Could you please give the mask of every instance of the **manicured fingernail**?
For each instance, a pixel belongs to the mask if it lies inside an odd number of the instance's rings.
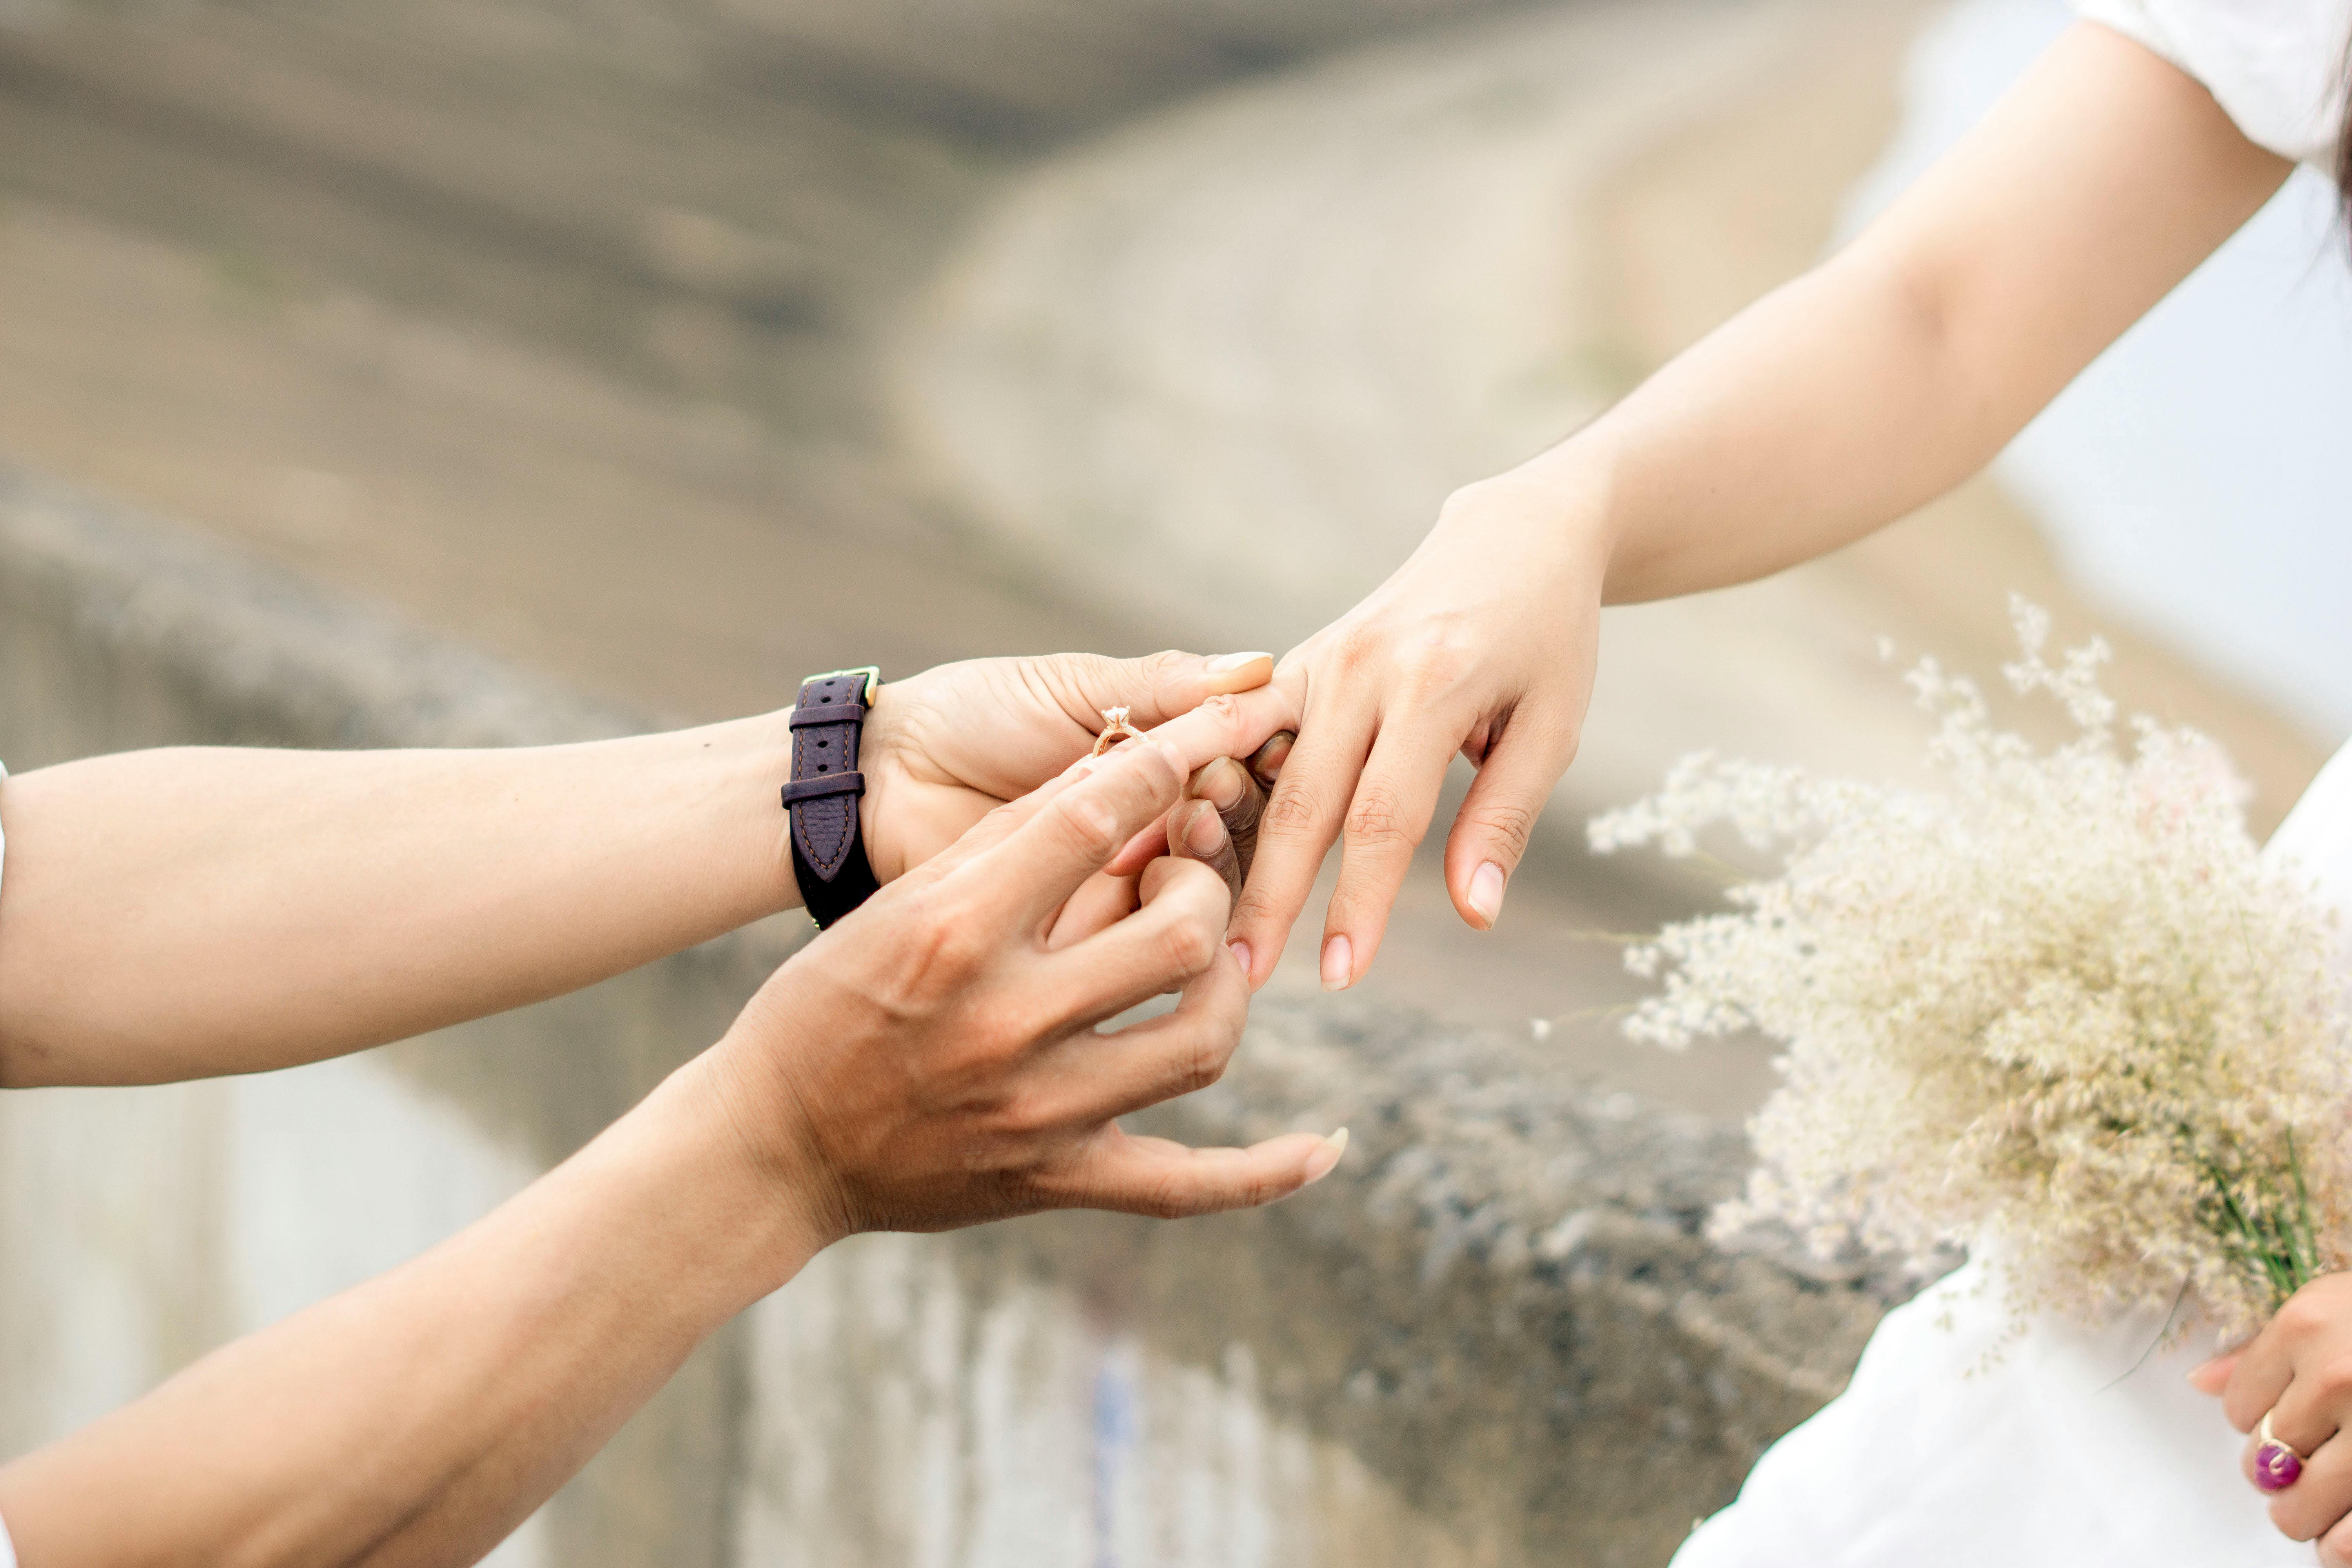
[[[1503,900],[1506,885],[1506,875],[1499,864],[1490,861],[1482,864],[1474,874],[1468,889],[1468,902],[1488,928],[1496,921]]]
[[[1248,977],[1252,971],[1253,953],[1246,941],[1236,940],[1228,944],[1229,950],[1235,959],[1244,978]]]
[[[1345,935],[1336,935],[1327,940],[1321,953],[1321,984],[1328,992],[1345,989],[1352,981],[1351,965],[1352,958],[1350,940]]]
[[[1230,811],[1241,803],[1246,788],[1247,780],[1241,766],[1229,758],[1219,758],[1203,769],[1199,779],[1198,791],[1201,798],[1207,799],[1221,811]]]
[[[1191,821],[1183,830],[1183,843],[1191,852],[1204,858],[1213,855],[1223,844],[1227,836],[1218,812],[1203,802],[1192,814]]]
[[[1217,674],[1226,673],[1243,668],[1256,661],[1265,661],[1271,664],[1273,655],[1266,652],[1251,652],[1232,653],[1213,658],[1206,666],[1207,672]]]
[[[1305,1184],[1310,1185],[1327,1176],[1338,1164],[1349,1142],[1349,1131],[1344,1127],[1324,1138],[1319,1148],[1308,1158]]]

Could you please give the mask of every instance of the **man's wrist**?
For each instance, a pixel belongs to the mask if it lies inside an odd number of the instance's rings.
[[[645,1185],[675,1208],[669,1220],[691,1244],[697,1268],[718,1292],[717,1308],[727,1316],[784,1285],[812,1257],[845,1233],[811,1150],[758,1107],[770,1102],[742,1058],[724,1040],[667,1078],[618,1125],[645,1171]]]

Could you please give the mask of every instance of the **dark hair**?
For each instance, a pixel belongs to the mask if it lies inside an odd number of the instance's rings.
[[[2348,213],[2352,213],[2352,108],[2347,108],[2347,115],[2338,150],[2336,174]]]
[[[2336,174],[2347,214],[2352,216],[2352,86],[2348,86],[2347,117],[2337,152]],[[2347,84],[2352,84],[2352,41],[2347,41]]]

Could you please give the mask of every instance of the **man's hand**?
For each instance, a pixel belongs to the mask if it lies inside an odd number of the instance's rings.
[[[1248,1002],[1243,973],[1223,943],[1229,891],[1209,865],[1162,856],[1140,868],[1137,911],[1069,940],[1053,940],[1067,901],[1183,798],[1189,759],[1157,736],[1078,763],[1045,787],[994,812],[951,847],[898,880],[800,953],[761,991],[710,1060],[753,1160],[807,1198],[823,1234],[883,1229],[939,1230],[1046,1208],[1087,1206],[1172,1216],[1265,1204],[1321,1176],[1338,1160],[1339,1142],[1300,1132],[1243,1150],[1197,1150],[1124,1133],[1114,1119],[1214,1082],[1238,1041]],[[1173,1013],[1104,1035],[1096,1026],[1153,995],[1181,990]]]
[[[551,1493],[711,1333],[852,1229],[940,1229],[1047,1207],[1087,1205],[1173,1216],[1268,1202],[1329,1171],[1343,1141],[1295,1133],[1244,1150],[1200,1150],[1125,1134],[1112,1119],[1213,1080],[1238,1040],[1247,994],[1223,942],[1228,889],[1208,864],[1164,856],[1139,870],[1135,913],[1056,946],[1045,940],[1074,891],[1177,805],[1188,778],[1234,742],[1229,705],[1193,714],[993,814],[960,843],[885,889],[780,969],[719,1045],[683,1066],[604,1134],[490,1215],[400,1268],[215,1353],[123,1410],[0,1469],[0,1504],[26,1563],[476,1561]],[[743,829],[713,839],[707,865],[719,877],[771,831],[772,754],[755,746],[712,775],[698,761],[723,732],[631,742],[674,786],[624,799],[684,813],[716,795]],[[567,783],[593,792],[613,751],[555,753],[537,793],[562,809]],[[1104,1036],[1097,1022],[1169,988],[1184,993],[1174,1013]]]
[[[887,884],[952,844],[991,810],[1041,786],[1089,752],[1103,727],[1103,710],[1126,706],[1136,727],[1148,730],[1198,710],[1205,701],[1265,687],[1274,667],[1270,654],[1244,653],[1209,658],[1172,651],[1126,661],[1085,654],[980,659],[941,666],[878,689],[861,744],[860,765],[867,783],[861,807],[864,836],[877,879]]]
[[[1089,879],[1058,913],[1048,945],[1065,946],[1129,916],[1140,905],[1140,879],[1153,860],[1163,855],[1203,863],[1225,882],[1229,896],[1238,897],[1247,878],[1266,797],[1294,738],[1284,731],[1266,742],[1246,764],[1221,755],[1194,772],[1184,796],[1163,818],[1140,831],[1104,870]],[[1231,944],[1246,979],[1251,964],[1247,946]]]
[[[2340,1436],[2352,1428],[2352,1275],[2337,1273],[2315,1280],[2294,1294],[2256,1338],[2240,1351],[2207,1362],[2189,1375],[2198,1389],[2223,1397],[2225,1415],[2240,1432],[2253,1434],[2265,1414],[2272,1417],[2272,1434],[2305,1458],[2300,1477],[2274,1495],[2268,1508],[2274,1525],[2293,1541],[2318,1541],[2317,1560],[2330,1568],[2346,1568],[2352,1555],[2352,1439]],[[2242,1463],[2251,1485],[2258,1439],[2250,1437]]]

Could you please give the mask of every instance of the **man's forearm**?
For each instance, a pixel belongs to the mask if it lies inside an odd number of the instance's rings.
[[[237,1567],[330,1562],[420,1564],[474,1562],[562,1483],[716,1327],[786,1281],[826,1239],[791,1182],[752,1158],[710,1089],[709,1056],[686,1068],[594,1143],[493,1215],[415,1262],[206,1358],[137,1403],[0,1471],[0,1510],[28,1568],[200,1562]]]
[[[7,856],[0,893],[0,1085],[147,1082],[279,1067],[371,1046],[571,990],[714,936],[798,901],[776,787],[787,774],[789,738],[782,714],[668,734],[572,746],[502,751],[310,752],[182,749],[94,759],[15,776],[0,786]]]

